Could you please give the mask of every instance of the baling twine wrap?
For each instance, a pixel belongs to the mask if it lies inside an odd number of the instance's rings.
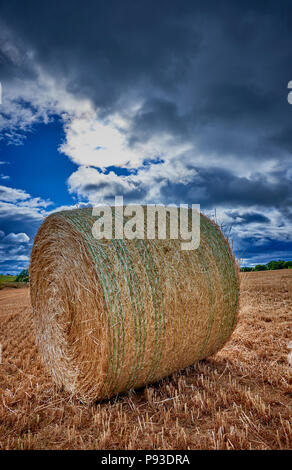
[[[238,269],[228,243],[216,224],[201,214],[200,219],[200,244],[198,249],[189,251],[181,250],[180,240],[113,239],[109,240],[96,240],[92,234],[92,227],[96,220],[92,215],[92,208],[62,211],[50,215],[41,226],[35,239],[31,256],[30,275],[31,299],[34,315],[37,342],[44,362],[57,384],[63,386],[68,392],[84,401],[100,400],[114,395],[158,380],[217,352],[229,338],[236,324],[238,305]]]

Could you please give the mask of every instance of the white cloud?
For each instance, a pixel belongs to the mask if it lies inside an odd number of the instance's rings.
[[[33,198],[30,194],[20,189],[4,187],[0,186],[0,223],[1,227],[8,235],[4,238],[3,242],[28,243],[30,240],[29,235],[33,236],[36,229],[49,212],[47,211],[47,207],[53,203],[50,201],[41,199],[40,197]],[[1,230],[0,237],[6,235]]]
[[[68,182],[69,192],[76,194],[81,198],[85,198],[89,203],[93,204],[102,202],[104,198],[117,194],[121,194],[128,193],[136,189],[136,183],[133,178],[133,176],[119,176],[112,172],[108,174],[100,173],[97,169],[86,167],[81,167],[69,177]]]
[[[21,207],[25,207],[36,208],[40,207],[45,208],[53,204],[50,200],[43,200],[43,199],[39,197],[35,197],[35,198],[30,197],[28,200],[22,201],[18,203],[18,206]]]
[[[22,255],[15,253],[16,254],[5,251],[7,252],[2,252],[1,247],[0,250],[0,262],[2,263],[8,261],[29,261],[30,257],[27,255]]]
[[[44,200],[39,197],[31,197],[31,195],[24,190],[0,185],[0,207],[4,205],[5,208],[5,203],[15,203],[17,207],[21,209],[24,208],[46,208],[53,203],[49,200]]]
[[[18,221],[23,219],[27,219],[29,221],[33,220],[40,221],[44,218],[45,212],[42,208],[36,207],[21,206],[17,204],[10,202],[0,202],[0,220],[3,219],[17,220]]]
[[[18,233],[16,234],[12,232],[10,233],[4,237],[2,241],[4,242],[13,243],[28,243],[30,240],[26,233]]]
[[[51,121],[51,116],[55,114],[61,115],[65,119],[72,115],[80,116],[84,113],[88,113],[92,109],[89,100],[79,100],[70,95],[65,89],[66,84],[61,82],[57,82],[42,71],[33,64],[32,65],[37,76],[34,80],[27,78],[15,78],[9,82],[3,90],[3,100],[0,111],[0,128],[2,139],[5,138],[11,143],[15,145],[22,144],[25,137],[24,131],[28,132],[35,123],[42,122],[47,123]]]
[[[63,211],[72,210],[79,208],[82,208],[91,206],[92,205],[87,202],[79,202],[79,203],[72,205],[63,205],[53,209],[53,210],[47,212],[47,215],[53,214],[54,213]]]
[[[0,230],[0,256],[1,270],[10,271],[13,266],[13,271],[21,269],[27,266],[29,260],[29,256],[31,248],[31,242],[36,231],[41,223],[48,214],[46,208],[52,202],[42,200],[40,197],[32,198],[31,195],[22,190],[14,188],[0,187],[0,195],[3,196],[2,201],[0,201],[0,225],[3,230]],[[5,236],[4,229],[7,235]]]
[[[68,156],[75,164],[105,168],[111,166],[115,166],[131,168],[136,168],[141,165],[144,160],[166,159],[171,160],[184,152],[189,151],[192,147],[190,143],[186,142],[185,143],[177,142],[169,133],[160,133],[159,136],[154,136],[145,143],[138,143],[130,147],[127,141],[127,131],[130,127],[131,121],[136,115],[132,113],[137,110],[137,106],[125,111],[123,116],[117,113],[112,114],[106,121],[102,121],[98,113],[91,113],[76,117],[74,116],[67,120],[65,127],[66,139],[64,143],[60,146],[59,150]]]
[[[0,185],[0,201],[13,202],[15,202],[21,200],[25,200],[29,198],[30,196],[26,191],[5,186]]]
[[[141,166],[137,172],[126,175],[118,175],[112,171],[108,173],[102,173],[94,168],[82,166],[71,175],[68,180],[68,186],[70,194],[77,194],[79,198],[87,200],[92,204],[98,203],[102,202],[103,198],[108,198],[123,194],[138,202],[163,202],[162,189],[169,183],[187,184],[191,182],[196,174],[196,170],[192,169],[188,169],[185,163],[182,159],[177,158],[170,162],[164,162],[153,165]],[[197,203],[194,199],[193,203]]]
[[[64,153],[75,163],[79,165],[89,165],[97,167],[106,167],[114,165],[119,166],[136,166],[142,163],[143,159],[147,157],[147,153],[132,150],[127,147],[125,136],[114,124],[109,122],[103,123],[95,117],[88,118],[74,118],[66,123],[65,127],[66,137],[66,142],[60,146],[60,151]]]

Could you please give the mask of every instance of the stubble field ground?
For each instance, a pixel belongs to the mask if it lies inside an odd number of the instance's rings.
[[[231,339],[219,353],[160,382],[101,403],[89,406],[72,399],[64,392],[56,387],[43,367],[34,342],[32,315],[29,298],[29,288],[0,290],[0,341],[2,348],[2,360],[0,366],[0,449],[292,449],[292,379],[287,360],[287,344],[292,338],[292,270],[241,273],[241,300],[239,320]]]

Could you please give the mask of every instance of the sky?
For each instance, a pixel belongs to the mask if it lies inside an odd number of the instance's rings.
[[[0,79],[2,90],[0,109],[0,273],[15,273],[28,266],[34,235],[45,217],[55,211],[89,204],[112,203],[115,195],[123,195],[125,203],[200,204],[202,212],[215,217],[230,235],[235,253],[244,265],[254,265],[276,259],[292,260],[292,106],[288,103],[289,83],[292,79],[292,5],[290,1],[258,1],[116,0],[58,1],[42,2],[42,8],[36,0],[0,1]]]

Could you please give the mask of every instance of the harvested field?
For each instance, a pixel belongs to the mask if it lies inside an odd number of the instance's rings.
[[[292,270],[241,273],[241,305],[238,325],[229,342],[219,353],[160,382],[98,404],[87,406],[73,399],[54,385],[42,366],[34,341],[29,294],[29,289],[3,289],[0,293],[0,342],[2,346],[2,362],[0,366],[0,449],[287,449],[292,448],[292,379],[288,369],[286,344],[292,339]]]

